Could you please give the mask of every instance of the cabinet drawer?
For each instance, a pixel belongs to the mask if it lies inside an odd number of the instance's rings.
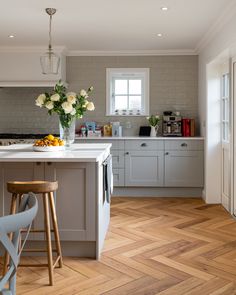
[[[114,186],[118,187],[119,186],[124,186],[124,169],[113,169],[113,182]]]
[[[195,150],[197,151],[204,150],[204,141],[202,140],[188,140],[180,139],[178,140],[166,140],[165,143],[165,150],[187,150]]]
[[[111,153],[112,157],[112,164],[113,168],[124,168],[124,151],[114,150],[113,149]]]
[[[163,150],[164,148],[164,144],[162,140],[147,140],[143,139],[145,140],[126,140],[125,143],[125,149],[128,150],[136,150],[140,151],[151,150]]]
[[[108,137],[107,138],[97,139],[88,139],[84,138],[82,139],[78,139],[74,142],[79,143],[111,143],[112,145],[111,150],[124,150],[124,140],[114,140],[113,138],[113,140]]]

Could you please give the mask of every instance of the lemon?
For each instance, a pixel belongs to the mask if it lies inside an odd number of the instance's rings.
[[[47,136],[48,141],[49,140],[52,141],[54,140],[54,136],[50,134]]]

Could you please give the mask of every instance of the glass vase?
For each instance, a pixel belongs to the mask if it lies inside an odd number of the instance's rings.
[[[71,146],[71,145],[75,140],[75,125],[76,121],[74,118],[69,124],[65,124],[65,123],[60,117],[59,121],[60,135],[60,139],[64,140],[65,144],[65,145],[67,148]]]

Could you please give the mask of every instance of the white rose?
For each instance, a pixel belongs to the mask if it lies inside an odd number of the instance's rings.
[[[95,107],[93,103],[94,102],[88,102],[87,107],[86,105],[87,109],[87,110],[92,111],[96,110],[95,109]]]
[[[151,117],[146,117],[147,120],[151,119],[149,118]]]
[[[55,104],[51,101],[48,101],[45,105],[46,108],[50,110],[53,109],[54,105]]]
[[[54,94],[50,97],[51,101],[59,101],[60,99],[60,95],[56,93],[57,94]]]
[[[62,107],[66,115],[67,114],[68,114],[72,112],[73,108],[72,104],[70,102],[66,101],[67,102],[62,103]]]
[[[83,88],[80,92],[80,96],[84,97],[87,96],[87,93]]]
[[[89,102],[87,101],[89,100],[85,100],[83,106],[85,108],[86,108]]]
[[[157,120],[158,119],[161,117],[158,115],[155,116]]]
[[[44,94],[40,94],[36,100],[35,101],[36,105],[40,107],[42,107],[46,99],[46,95]]]
[[[76,102],[76,93],[72,92],[68,92],[66,95],[67,99],[67,101],[71,103],[71,104],[75,104]]]
[[[92,85],[89,89],[89,91],[93,91],[94,89],[94,87]]]
[[[73,109],[70,113],[72,116],[76,114],[76,109],[73,108]]]

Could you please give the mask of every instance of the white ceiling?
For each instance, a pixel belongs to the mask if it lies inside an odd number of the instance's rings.
[[[73,51],[84,51],[88,50],[101,51],[140,50],[194,50],[210,27],[218,20],[232,0],[47,0],[9,0],[1,2],[0,17],[0,46],[24,46],[47,46],[48,38],[48,23],[49,19],[44,10],[47,7],[54,7],[59,9],[53,19],[53,46],[64,46]],[[168,11],[164,12],[160,9],[163,5],[169,7]],[[15,38],[7,38],[11,34],[15,35]],[[158,37],[157,33],[162,33],[163,37]]]

